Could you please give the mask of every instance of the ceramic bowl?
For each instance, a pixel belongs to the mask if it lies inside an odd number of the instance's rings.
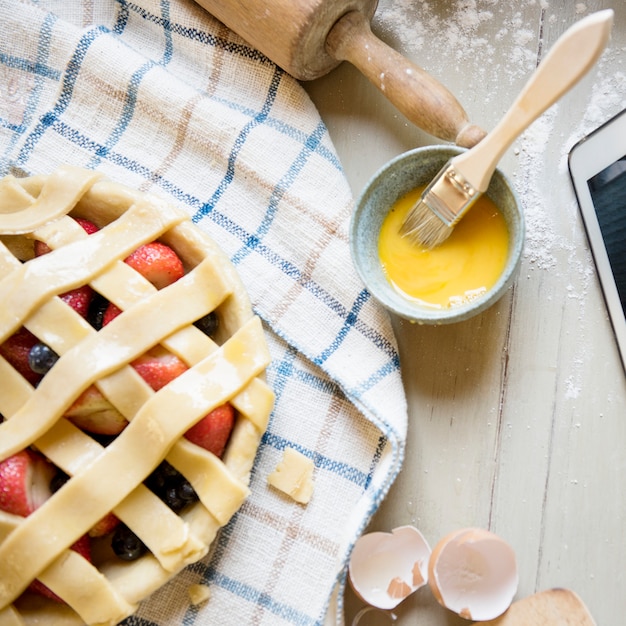
[[[510,235],[509,253],[503,272],[494,286],[483,295],[463,304],[439,309],[422,306],[399,293],[388,281],[381,266],[378,250],[378,238],[382,223],[394,203],[403,195],[413,189],[431,182],[448,160],[463,150],[454,146],[426,146],[409,151],[388,162],[369,181],[357,202],[350,226],[350,244],[353,261],[362,280],[372,295],[385,307],[400,317],[420,324],[443,324],[463,321],[485,310],[500,299],[515,279],[522,255],[525,232],[525,224],[519,200],[511,184],[500,170],[496,170],[486,194],[497,206],[505,219]]]

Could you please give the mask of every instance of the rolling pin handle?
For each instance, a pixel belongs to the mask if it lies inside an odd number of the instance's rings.
[[[330,30],[326,40],[326,49],[329,55],[338,60],[350,62],[413,123],[430,134],[441,139],[453,142],[462,147],[471,147],[480,141],[486,134],[481,128],[469,123],[467,115],[453,94],[426,72],[380,40],[372,33],[369,22],[363,14],[353,10],[341,17]]]

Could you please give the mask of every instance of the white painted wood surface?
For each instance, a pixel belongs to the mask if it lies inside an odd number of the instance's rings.
[[[566,587],[578,593],[599,625],[626,624],[626,384],[567,171],[567,152],[578,139],[626,106],[626,3],[622,0],[381,0],[372,26],[377,35],[440,79],[460,100],[472,121],[489,130],[506,110],[545,51],[571,24],[594,10],[614,8],[615,22],[610,47],[587,78],[539,119],[508,152],[500,164],[522,197],[527,221],[527,242],[521,271],[515,287],[492,309],[465,323],[441,327],[421,327],[393,319],[400,347],[410,417],[405,466],[369,529],[386,530],[405,524],[415,524],[433,545],[449,531],[468,525],[489,528],[509,541],[517,553],[520,575],[519,599],[552,587]],[[328,126],[356,197],[378,167],[401,152],[437,141],[410,125],[354,68],[344,64],[327,76],[305,85]],[[424,588],[399,605],[396,624],[460,625],[468,623],[441,608]],[[346,599],[347,625],[363,604],[349,592]],[[379,617],[368,624],[392,623]]]

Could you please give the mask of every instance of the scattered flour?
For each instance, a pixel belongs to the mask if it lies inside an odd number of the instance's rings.
[[[444,3],[421,0],[388,0],[385,4],[383,20],[375,17],[374,22],[381,33],[391,41],[399,41],[399,47],[406,53],[422,60],[422,65],[429,67],[445,65],[454,70],[460,60],[472,57],[480,60],[477,64],[478,72],[485,65],[497,65],[503,61],[501,57],[502,41],[506,42],[509,48],[506,61],[508,70],[502,73],[509,79],[533,69],[536,58],[536,45],[535,32],[521,29],[522,15],[517,9],[511,13],[511,5],[497,0],[456,0]],[[489,23],[493,21],[496,12],[505,16],[505,26],[494,37],[493,28],[489,29]],[[499,43],[497,52],[494,46],[495,41]],[[531,4],[535,4],[534,0],[526,0]]]
[[[523,206],[527,230],[524,255],[528,265],[531,269],[555,270],[557,262],[554,250],[557,244],[557,238],[552,214],[545,205],[545,199],[543,195],[538,189],[534,181],[538,180],[545,169],[546,144],[553,133],[554,124],[560,106],[556,104],[531,125],[529,129],[522,135],[519,141],[519,171],[518,180],[519,188],[524,190],[521,199]]]
[[[540,43],[535,29],[529,27],[527,6],[542,13],[544,21],[555,23],[559,17],[550,13],[550,0],[526,0],[517,4],[500,0],[453,0],[443,3],[426,0],[384,0],[384,18],[375,22],[381,33],[411,57],[422,59],[425,67],[445,68],[445,72],[456,72],[460,58],[475,57],[475,71],[486,78],[481,87],[489,99],[490,81],[514,80],[529,76],[536,66]],[[546,199],[533,182],[541,177],[546,168],[547,147],[554,134],[559,112],[558,103],[541,116],[519,139],[513,151],[518,160],[517,185],[524,190],[522,199],[527,225],[525,259],[530,268],[554,272],[558,270],[557,251],[569,251],[572,259],[579,258],[581,276],[589,280],[589,260],[576,255],[576,246],[566,237],[558,235],[551,207],[546,207]],[[567,154],[574,143],[626,105],[626,73],[603,73],[608,51],[598,65],[598,71],[583,118],[578,126],[561,142],[562,150],[558,171],[567,181]],[[579,2],[571,7],[577,16],[587,12],[586,4]],[[571,209],[577,219],[575,201]],[[616,54],[623,54],[625,50],[616,50]]]
[[[536,29],[529,20],[533,7],[545,26],[552,28],[565,18],[560,9],[551,11],[550,0],[520,0],[516,2],[497,0],[450,0],[443,2],[424,0],[381,0],[385,5],[384,18],[373,23],[381,33],[404,53],[420,61],[423,66],[437,70],[444,76],[456,73],[464,80],[468,65],[475,71],[474,82],[480,81],[482,96],[487,102],[502,81],[521,84],[520,79],[529,76],[545,51]],[[557,145],[559,186],[569,184],[567,156],[574,144],[626,106],[626,71],[616,71],[626,54],[626,49],[613,43],[600,60],[590,82],[588,101],[581,110],[582,117],[574,127],[565,131],[559,117],[563,104],[556,104],[539,118],[516,142],[513,152],[517,161],[515,185],[520,189],[527,227],[524,264],[529,273],[537,270],[563,280],[560,292],[553,296],[577,301],[568,314],[579,315],[579,333],[584,334],[585,306],[589,287],[595,279],[595,269],[589,252],[584,252],[585,238],[573,193],[570,206],[560,207],[558,213],[550,205],[544,189],[538,189],[535,182],[545,176],[545,171],[554,171],[554,146]],[[577,400],[581,390],[588,354],[573,355],[568,375],[563,381],[564,399]],[[572,15],[579,19],[589,11],[586,3],[571,3]],[[583,346],[585,341],[576,341],[576,345]],[[463,101],[465,94],[456,94]],[[568,219],[572,227],[567,230]]]

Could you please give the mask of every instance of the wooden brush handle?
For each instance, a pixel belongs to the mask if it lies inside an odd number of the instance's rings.
[[[581,79],[590,70],[602,53],[609,40],[613,19],[613,11],[609,9],[594,13],[581,20],[567,30],[557,41],[535,71],[513,104],[502,119],[483,141],[470,151],[464,153],[453,159],[456,168],[471,185],[480,192],[485,191],[501,157],[519,135],[535,120]]]
[[[326,51],[335,59],[348,61],[360,70],[392,103],[401,112],[414,124],[438,138],[453,142],[462,147],[473,147],[486,135],[482,129],[470,123],[464,110],[452,93],[425,71],[385,44],[372,33],[369,22],[361,12],[352,11],[340,18],[329,32],[326,41]]]

